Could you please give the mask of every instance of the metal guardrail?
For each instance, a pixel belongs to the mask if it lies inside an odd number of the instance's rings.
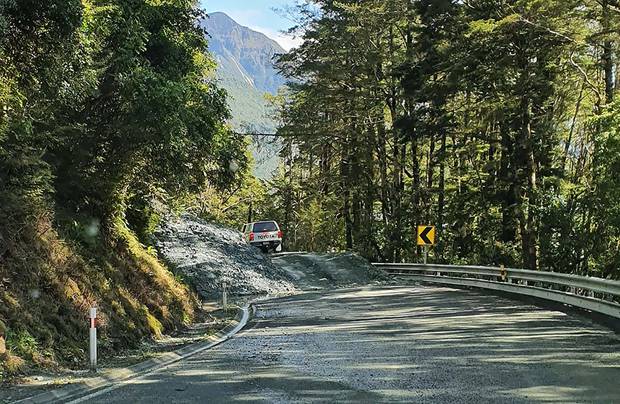
[[[404,276],[419,281],[442,284],[468,286],[501,291],[535,297],[557,302],[604,314],[616,318],[620,319],[620,282],[606,279],[550,272],[497,267],[408,264],[372,264],[377,268],[395,276]]]

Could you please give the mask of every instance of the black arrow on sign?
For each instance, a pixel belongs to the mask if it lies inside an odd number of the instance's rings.
[[[428,238],[428,234],[434,229],[431,227],[426,227],[420,235],[420,237],[424,242],[424,243],[428,245],[432,245],[434,243]]]

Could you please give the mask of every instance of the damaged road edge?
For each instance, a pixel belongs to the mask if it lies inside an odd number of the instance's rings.
[[[253,312],[253,305],[250,303],[241,308],[240,312],[235,320],[235,324],[229,325],[216,334],[210,337],[205,341],[190,345],[173,352],[167,353],[158,358],[151,359],[128,368],[105,371],[100,375],[91,380],[44,393],[17,401],[16,404],[45,403],[80,403],[117,389],[133,381],[138,380],[148,375],[212,348],[228,340],[243,329],[247,324]]]

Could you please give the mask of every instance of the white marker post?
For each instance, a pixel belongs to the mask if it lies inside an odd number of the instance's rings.
[[[222,297],[223,310],[226,311],[227,309],[227,295],[226,286],[226,282],[223,282],[223,299]]]
[[[91,308],[89,313],[90,321],[90,328],[89,332],[90,342],[90,366],[91,370],[96,371],[97,367],[97,331],[96,324],[97,308]]]

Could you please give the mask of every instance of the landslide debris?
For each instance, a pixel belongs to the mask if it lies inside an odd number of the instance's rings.
[[[289,274],[272,263],[269,257],[244,242],[240,232],[203,221],[190,214],[184,214],[177,217],[172,217],[162,223],[156,234],[156,246],[162,256],[174,267],[176,272],[194,286],[203,299],[213,300],[221,297],[222,283],[226,281],[227,289],[232,295],[277,295],[293,293],[297,290]]]
[[[303,290],[314,290],[357,286],[383,282],[389,280],[383,272],[375,268],[365,259],[354,253],[303,253],[286,253],[278,254],[272,257],[274,264],[288,273],[298,287]]]

